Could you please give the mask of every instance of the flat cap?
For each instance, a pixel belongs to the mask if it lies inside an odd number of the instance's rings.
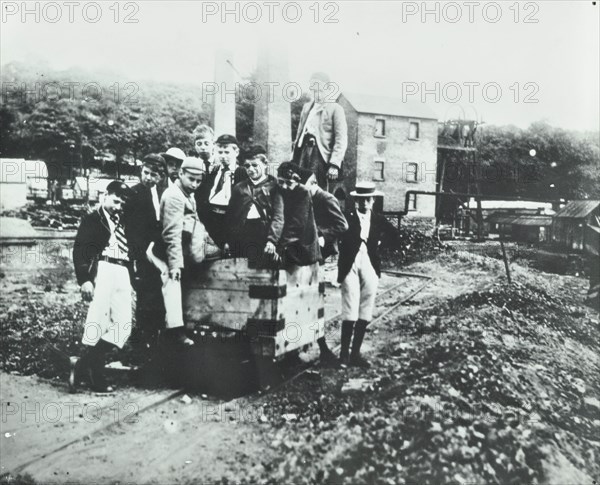
[[[182,169],[192,172],[196,172],[200,173],[204,172],[204,163],[201,159],[194,157],[186,157],[181,166],[181,170]]]
[[[215,144],[223,146],[224,145],[234,144],[235,145],[239,147],[239,145],[238,141],[235,136],[227,134],[222,134],[224,135],[219,136],[216,141]]]
[[[313,174],[313,172],[307,169],[300,167],[291,161],[280,163],[277,171],[279,176],[291,180],[295,180],[301,183],[301,184],[305,184],[308,180]]]
[[[169,157],[182,161],[186,158],[184,151],[178,148],[174,147],[170,148],[166,151],[167,152],[160,154],[164,157]]]

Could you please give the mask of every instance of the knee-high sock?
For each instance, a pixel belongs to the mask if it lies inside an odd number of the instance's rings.
[[[369,322],[362,320],[357,320],[354,330],[354,338],[353,336],[351,355],[354,356],[360,356],[360,349],[362,345],[368,324]]]
[[[354,321],[342,321],[341,341],[341,345],[340,358],[347,358],[349,355],[350,343],[352,339],[352,335],[355,323]]]

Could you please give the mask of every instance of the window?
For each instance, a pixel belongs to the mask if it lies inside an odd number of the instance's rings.
[[[409,182],[414,183],[418,182],[418,164],[416,163],[408,163],[406,167],[406,182]]]
[[[383,119],[376,119],[375,126],[375,131],[374,136],[377,137],[385,137],[385,120]]]
[[[383,181],[384,179],[384,161],[380,160],[376,160],[374,163],[374,167],[373,180],[376,181]]]
[[[419,122],[409,122],[409,139],[416,140],[420,139],[419,138]]]
[[[417,209],[417,195],[415,194],[411,194],[409,195],[409,199],[408,210],[411,211],[416,211]]]

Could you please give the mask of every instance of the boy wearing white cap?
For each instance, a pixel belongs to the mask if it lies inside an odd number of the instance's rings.
[[[172,186],[178,178],[179,174],[179,170],[186,156],[183,150],[175,147],[170,147],[166,152],[161,154],[167,163],[168,175],[163,186],[159,188],[159,196],[162,195],[162,191],[168,187]]]
[[[192,345],[193,341],[186,337],[183,317],[180,279],[184,264],[183,245],[188,242],[184,240],[193,230],[195,224],[199,224],[194,196],[194,192],[201,183],[204,171],[204,163],[198,158],[188,157],[183,162],[179,171],[179,177],[163,194],[160,205],[160,218],[162,239],[154,250],[155,257],[153,261],[161,271],[162,289],[166,312],[166,323],[167,333],[177,342],[184,345]]]
[[[344,364],[368,368],[369,364],[360,354],[360,350],[368,324],[372,318],[375,300],[380,274],[380,261],[378,249],[383,240],[398,241],[398,236],[394,227],[381,215],[373,212],[374,197],[383,195],[383,193],[375,189],[375,184],[370,182],[357,182],[355,190],[349,194],[355,199],[356,209],[347,216],[349,228],[341,238],[338,263],[338,280],[342,289],[342,326],[340,360]]]

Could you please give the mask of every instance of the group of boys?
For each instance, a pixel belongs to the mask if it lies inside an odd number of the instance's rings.
[[[86,348],[81,358],[71,360],[70,387],[73,391],[81,377],[88,378],[94,392],[111,392],[103,373],[106,355],[114,347],[121,349],[131,334],[132,285],[137,292],[136,322],[137,341],[147,347],[156,344],[159,332],[177,345],[188,346],[194,343],[186,334],[182,315],[180,278],[187,265],[187,248],[197,227],[204,229],[222,254],[275,261],[284,266],[314,264],[337,252],[336,245],[340,240],[339,281],[342,285],[343,318],[340,359],[335,358],[323,337],[319,341],[322,364],[336,366],[340,363],[362,366],[369,365],[360,354],[360,347],[372,314],[379,273],[378,247],[384,237],[396,234],[382,217],[372,213],[373,198],[379,194],[371,184],[358,184],[354,193],[358,211],[350,213],[346,220],[335,197],[319,186],[316,173],[293,162],[284,162],[278,167],[277,178],[269,174],[269,163],[264,149],[258,145],[249,150],[243,166],[238,165],[239,144],[233,135],[221,135],[215,142],[213,129],[201,124],[193,133],[196,157],[187,157],[181,149],[171,148],[162,154],[150,154],[143,159],[139,183],[131,188],[119,181],[110,182],[99,208],[83,218],[76,237],[73,255],[77,279],[84,299],[90,301],[82,342]]]

